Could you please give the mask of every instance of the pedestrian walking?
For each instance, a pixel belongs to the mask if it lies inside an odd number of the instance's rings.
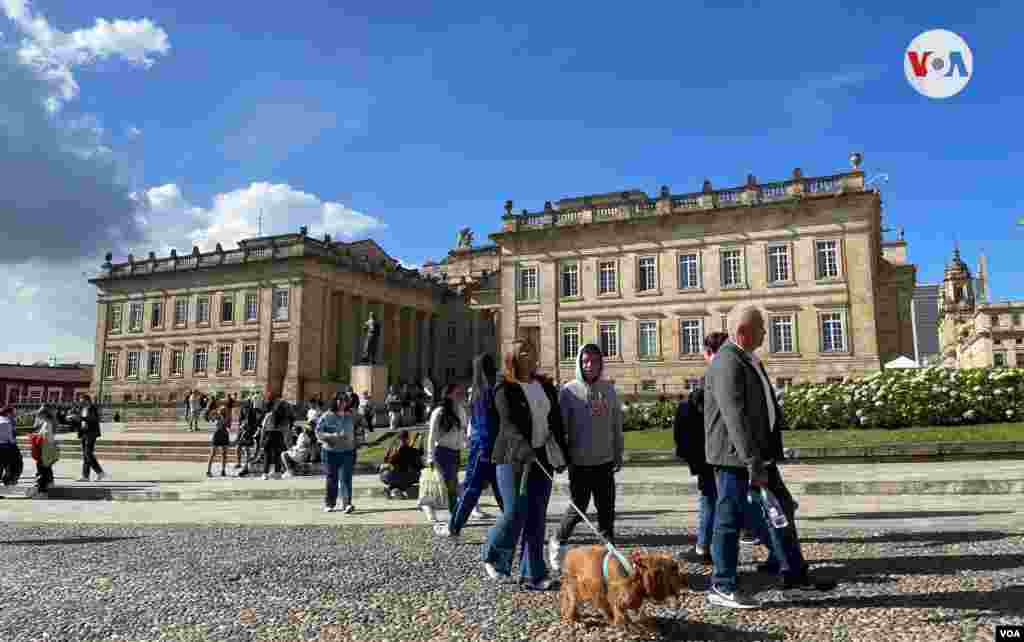
[[[249,474],[249,463],[255,455],[257,434],[260,428],[261,414],[251,400],[247,400],[242,404],[239,430],[236,439],[236,469],[239,469],[238,476],[244,476]]]
[[[317,438],[321,445],[324,472],[326,477],[326,491],[323,512],[334,512],[337,508],[338,497],[341,496],[341,510],[347,514],[355,510],[352,500],[352,477],[356,459],[356,445],[353,408],[356,404],[350,400],[335,399],[332,403],[330,410],[321,417],[315,432]]]
[[[497,481],[495,464],[491,458],[499,426],[499,421],[494,401],[494,392],[497,370],[493,356],[489,354],[480,354],[473,360],[473,381],[470,398],[470,425],[468,429],[469,451],[462,494],[447,524],[440,524],[435,527],[435,532],[443,536],[458,537],[471,515],[482,518],[487,516],[478,509],[478,502],[484,487],[489,484],[494,492],[499,508],[503,510],[503,504]]]
[[[784,457],[781,433],[784,421],[766,370],[754,351],[763,344],[765,333],[764,318],[758,309],[750,307],[741,312],[732,340],[723,345],[706,371],[707,384],[704,401],[707,462],[714,467],[717,494],[712,549],[714,571],[707,599],[710,605],[742,609],[759,607],[759,602],[741,593],[737,585],[737,566],[739,551],[739,530],[743,523],[745,501],[754,501],[764,514],[775,501],[780,505],[779,523],[768,529],[769,559],[758,569],[782,575],[780,589],[829,590],[835,587],[835,581],[814,581],[802,554],[795,526],[795,502],[782,480],[777,465]]]
[[[199,421],[202,405],[202,401],[197,391],[193,391],[189,397],[189,406],[190,410],[188,422],[189,431],[199,431]]]
[[[48,493],[54,482],[54,474],[53,467],[60,457],[59,448],[56,439],[56,422],[54,413],[51,407],[45,404],[37,411],[34,425],[35,431],[31,438],[31,449],[33,458],[36,462],[36,470],[34,496]]]
[[[286,449],[285,434],[290,429],[291,417],[287,402],[283,400],[279,400],[274,404],[272,412],[268,412],[263,419],[261,427],[261,447],[264,452],[264,471],[261,479],[266,480],[270,478],[270,470],[272,464],[275,468],[275,472],[278,477],[283,473],[283,465],[280,458],[281,453]]]
[[[211,411],[211,417],[217,426],[211,438],[211,448],[206,475],[208,477],[213,477],[212,466],[218,451],[221,456],[221,477],[226,476],[226,468],[227,452],[230,445],[230,434],[229,430],[230,420],[230,412],[226,404],[221,406]]]
[[[89,481],[91,472],[96,472],[96,481],[101,481],[107,476],[96,458],[95,451],[96,443],[101,433],[99,414],[98,408],[88,398],[81,413],[82,419],[77,430],[81,445],[82,457],[82,473],[79,481]]]
[[[714,469],[708,463],[705,453],[704,390],[702,385],[691,391],[686,399],[678,404],[673,426],[676,449],[676,455],[687,462],[692,475],[697,476],[698,498],[698,513],[697,540],[694,550],[696,560],[708,565],[712,564],[711,547],[717,498]],[[703,339],[703,355],[706,362],[710,365],[721,347],[728,338],[725,332],[712,332]]]
[[[428,437],[425,454],[428,466],[434,466],[441,476],[447,489],[449,516],[454,515],[458,500],[458,472],[460,455],[464,446],[465,434],[468,418],[463,404],[464,390],[460,384],[446,384],[440,406],[433,411],[430,418]],[[422,508],[428,520],[432,524],[437,521],[434,506],[424,505]]]
[[[391,431],[396,431],[400,429],[401,425],[401,421],[402,403],[396,386],[392,386],[385,400],[387,410],[389,419],[389,426]]]
[[[603,380],[603,353],[598,345],[590,343],[579,348],[575,363],[575,379],[562,387],[559,394],[559,404],[568,447],[568,468],[572,506],[567,508],[556,534],[549,541],[549,563],[553,570],[559,570],[562,548],[582,519],[576,508],[585,513],[588,509],[592,496],[597,509],[599,534],[606,542],[614,545],[615,499],[615,473],[622,469],[624,452],[623,413],[613,384]]]
[[[12,486],[16,485],[23,471],[23,459],[16,442],[16,416],[13,406],[8,405],[0,409],[0,479],[4,486]]]
[[[504,502],[504,509],[496,524],[489,531],[482,553],[485,573],[492,581],[511,576],[511,569],[517,543],[521,540],[520,573],[527,590],[550,590],[554,585],[544,559],[544,529],[553,476],[557,470],[550,459],[563,460],[566,447],[557,392],[550,380],[537,373],[537,356],[535,347],[526,339],[516,339],[503,358],[503,378],[495,390],[495,404],[499,418],[499,431],[493,452],[499,489]]]
[[[373,432],[375,420],[375,409],[374,404],[369,394],[369,391],[364,391],[362,394],[359,410],[363,418],[364,423],[368,432]]]

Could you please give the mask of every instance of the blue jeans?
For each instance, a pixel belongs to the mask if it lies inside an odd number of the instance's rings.
[[[699,492],[698,503],[698,522],[697,545],[706,550],[710,547],[712,542],[718,496],[716,488],[715,474],[713,467],[708,467],[707,471],[699,474],[697,483]],[[744,528],[749,529],[766,546],[770,543],[766,525],[759,506],[744,501]]]
[[[458,472],[460,451],[444,447],[439,446],[434,449],[433,460],[445,482],[448,495],[448,504],[450,515],[455,512],[458,499]]]
[[[489,531],[483,550],[483,561],[491,563],[501,575],[510,575],[517,542],[522,542],[520,572],[521,578],[527,581],[534,582],[546,579],[548,574],[544,556],[544,540],[547,508],[553,484],[538,467],[539,462],[529,466],[526,493],[520,496],[519,489],[524,469],[518,465],[502,464],[496,466],[498,488],[504,502],[504,509],[496,524]]]
[[[495,464],[491,461],[484,445],[474,443],[470,448],[463,486],[463,493],[458,502],[456,510],[450,517],[449,527],[450,533],[458,534],[464,526],[469,516],[478,503],[484,485],[489,483],[495,494],[500,509],[502,505],[501,494],[498,487]]]
[[[322,454],[322,464],[326,477],[326,489],[325,506],[335,507],[339,494],[339,485],[343,506],[351,505],[352,495],[352,479],[356,456],[356,450],[340,451],[329,450],[323,449]]]
[[[718,496],[716,507],[712,549],[714,570],[711,583],[726,592],[735,592],[739,551],[739,531],[749,511],[746,497],[749,489],[749,476],[745,469],[716,466],[715,471]],[[768,488],[782,503],[790,523],[783,529],[767,528],[762,516],[755,528],[755,533],[764,537],[770,551],[768,564],[777,566],[783,575],[798,575],[806,571],[806,564],[802,557],[795,527],[792,498],[782,482],[776,467],[770,465],[765,471],[768,478]],[[754,505],[759,510],[763,510],[759,496],[754,494]]]

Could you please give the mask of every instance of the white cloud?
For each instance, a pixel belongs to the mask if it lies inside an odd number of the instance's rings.
[[[166,54],[171,49],[167,33],[148,19],[133,20],[97,18],[93,27],[66,32],[53,28],[46,18],[33,10],[29,0],[0,0],[0,5],[9,19],[17,26],[24,36],[18,51],[19,59],[40,72],[54,89],[45,103],[50,111],[55,111],[78,95],[79,87],[73,73],[73,68],[115,58],[124,60],[131,64],[148,68],[154,64],[156,55]]]
[[[136,138],[142,135],[142,131],[139,127],[133,126],[128,126],[125,130],[126,135],[130,138]]]
[[[320,200],[318,196],[294,188],[289,185],[255,182],[246,187],[214,196],[212,205],[207,209],[187,201],[177,184],[169,184],[151,188],[136,197],[141,206],[139,220],[146,232],[146,243],[152,244],[145,252],[152,250],[162,254],[173,248],[180,252],[189,252],[194,244],[204,251],[210,251],[220,242],[225,249],[234,248],[238,240],[257,236],[260,212],[263,216],[263,235],[297,232],[301,226],[307,226],[311,236],[321,236],[326,233],[339,240],[360,237],[386,226],[379,219],[352,209],[338,202]]]

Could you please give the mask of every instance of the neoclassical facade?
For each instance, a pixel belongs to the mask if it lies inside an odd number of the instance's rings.
[[[945,268],[940,313],[940,344],[944,366],[957,368],[1012,367],[1024,367],[1024,301],[1006,301],[998,303],[978,301],[975,287],[978,282],[972,275],[967,265],[960,257],[959,249],[955,248],[951,259]]]
[[[540,347],[541,367],[559,381],[574,377],[573,359],[580,344],[593,341],[605,350],[608,376],[625,392],[678,393],[694,386],[703,374],[702,339],[710,331],[731,329],[739,310],[749,305],[762,309],[769,329],[762,355],[778,383],[838,380],[868,374],[899,355],[914,356],[913,327],[910,309],[917,269],[908,262],[906,241],[883,239],[879,193],[865,187],[858,154],[851,172],[821,177],[804,177],[798,168],[788,180],[760,184],[752,175],[743,186],[715,190],[707,180],[699,193],[672,194],[666,186],[656,198],[637,190],[564,199],[533,212],[514,213],[508,200],[501,231],[490,235],[497,247],[453,250],[444,261],[423,268],[478,297],[497,318],[502,346],[523,335]]]
[[[349,381],[351,366],[361,353],[364,325],[371,311],[382,326],[379,362],[388,365],[390,383],[417,382],[427,375],[436,383],[469,378],[472,354],[494,350],[496,335],[488,313],[468,308],[461,296],[438,279],[403,268],[372,241],[347,243],[309,237],[304,229],[296,234],[240,240],[237,249],[200,253],[196,247],[190,255],[157,258],[152,252],[147,259],[104,265],[102,273],[89,281],[97,287],[96,369],[92,389],[111,401],[153,400],[178,402],[192,388],[216,395],[235,394],[242,398],[256,392],[297,400],[320,393],[327,397]]]

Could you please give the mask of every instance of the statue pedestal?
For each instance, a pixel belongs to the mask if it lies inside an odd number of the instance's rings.
[[[369,398],[374,402],[375,406],[380,407],[384,404],[388,391],[388,366],[381,364],[366,364],[364,365],[353,365],[351,369],[351,376],[350,381],[353,391],[362,398],[364,392],[369,394]]]

